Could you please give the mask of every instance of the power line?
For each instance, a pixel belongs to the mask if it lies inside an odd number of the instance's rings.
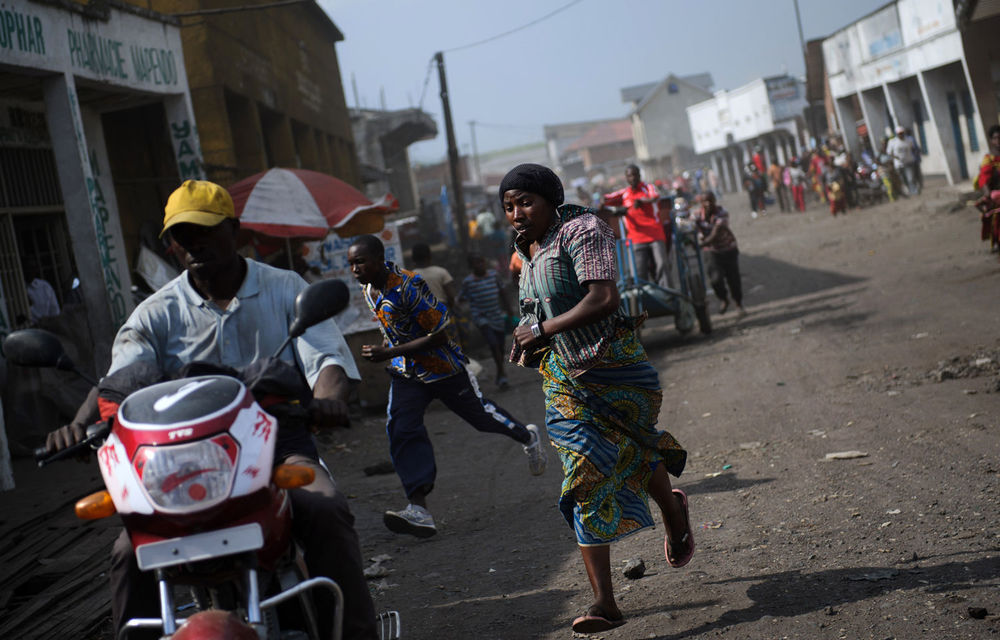
[[[533,130],[543,129],[544,125],[540,124],[511,124],[491,123],[475,120],[475,126],[498,129],[510,129]]]
[[[431,77],[434,64],[434,58],[432,57],[428,63],[427,70],[421,93],[420,98],[418,105],[418,110],[422,110],[422,106],[425,98],[427,88]]]
[[[573,0],[570,2],[561,6],[545,15],[518,27],[490,37],[485,39],[456,47],[448,49],[442,50],[441,53],[446,53],[458,51],[481,45],[498,39],[535,25],[583,1],[584,0]],[[435,58],[433,56],[429,61],[418,105],[418,109],[422,110],[424,100],[435,62]],[[503,127],[508,125],[492,125],[486,124],[485,126]]]
[[[583,1],[584,0],[573,0],[565,5],[564,5],[541,17],[523,25],[485,39],[460,46],[443,50],[442,53],[448,53],[475,47],[502,38],[506,36],[535,25]]]

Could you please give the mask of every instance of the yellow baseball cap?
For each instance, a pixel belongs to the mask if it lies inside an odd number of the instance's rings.
[[[171,226],[181,223],[189,223],[205,226],[216,226],[226,219],[235,219],[234,205],[230,194],[221,186],[212,182],[197,180],[187,180],[169,196],[166,206],[163,227],[160,236]]]

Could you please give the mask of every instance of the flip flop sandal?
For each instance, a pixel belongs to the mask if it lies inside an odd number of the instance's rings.
[[[621,626],[625,624],[625,618],[612,619],[601,615],[592,615],[588,613],[575,619],[572,624],[572,630],[576,633],[581,633],[586,634],[604,632]]]
[[[687,529],[684,535],[679,542],[672,545],[666,535],[664,543],[665,556],[668,563],[671,567],[678,568],[685,566],[692,558],[695,548],[688,510],[688,502],[686,494],[681,489],[673,489],[673,493],[680,498],[683,508],[687,525]],[[674,560],[671,559],[671,546],[678,546],[684,544],[686,548],[685,552]]]

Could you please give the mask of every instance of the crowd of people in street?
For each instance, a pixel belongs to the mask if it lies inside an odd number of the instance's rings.
[[[505,437],[523,447],[530,475],[542,475],[547,467],[546,442],[556,449],[564,475],[557,506],[575,537],[593,592],[593,602],[570,625],[576,633],[598,633],[621,626],[626,620],[615,599],[611,576],[610,545],[660,521],[664,528],[664,556],[671,568],[687,565],[695,549],[686,495],[669,480],[684,470],[687,454],[671,433],[658,427],[663,385],[635,332],[644,319],[626,311],[619,290],[618,214],[639,277],[664,289],[675,287],[673,240],[680,220],[696,232],[719,313],[745,314],[737,238],[717,194],[717,177],[710,171],[685,172],[668,181],[644,182],[638,165],[625,168],[626,187],[587,198],[592,207],[567,203],[561,180],[547,167],[524,163],[508,172],[496,193],[513,239],[510,258],[468,254],[469,274],[458,283],[448,270],[433,263],[429,245],[412,246],[412,270],[388,260],[382,241],[370,234],[353,239],[346,255],[350,270],[382,336],[352,355],[335,323],[329,320],[307,330],[282,357],[300,370],[312,390],[312,404],[322,427],[345,425],[352,386],[361,380],[353,357],[386,364],[390,379],[386,415],[388,450],[407,505],[383,512],[384,525],[393,532],[424,538],[439,533],[427,502],[436,482],[437,464],[423,416],[430,401],[437,399],[476,430]],[[287,334],[295,296],[307,283],[298,275],[242,257],[237,251],[238,222],[229,193],[215,183],[187,180],[170,196],[165,208],[162,234],[186,271],[141,303],[115,337],[109,375],[143,364],[165,377],[181,375],[187,364],[203,361],[239,369],[268,356]],[[808,192],[836,215],[860,204],[860,179],[881,183],[887,198],[920,194],[919,145],[899,127],[876,154],[865,152],[859,164],[836,138],[785,163],[755,150],[745,168],[744,179],[752,217],[764,216],[772,203],[783,212],[804,211]],[[375,638],[374,609],[362,572],[359,542],[347,502],[323,464],[316,443],[308,432],[280,431],[279,455],[317,469],[314,484],[290,492],[296,515],[295,536],[303,547],[309,572],[336,579],[345,597],[344,638]],[[508,388],[506,369],[511,364],[539,371],[545,401],[544,428],[518,418],[485,395],[471,369],[454,317],[467,314],[492,356],[497,390]],[[150,574],[139,571],[130,542],[123,533],[113,549],[111,577],[115,629],[133,617],[156,617],[157,594]],[[984,240],[1000,245],[1000,125],[989,130],[990,148],[974,185],[980,190]],[[49,434],[47,448],[54,452],[82,440],[85,428],[100,416],[97,389],[93,390],[71,423]],[[516,305],[511,305],[501,272],[509,263],[517,286]],[[324,604],[321,624],[333,624]],[[478,223],[484,230],[496,221],[483,218]]]
[[[671,567],[688,563],[695,549],[684,492],[672,488],[668,474],[681,475],[687,455],[671,434],[656,428],[662,395],[659,377],[635,335],[638,319],[626,314],[618,295],[614,232],[592,209],[565,204],[560,180],[546,167],[522,164],[507,175],[498,194],[509,223],[518,236],[514,247],[521,263],[518,298],[518,326],[508,333],[498,277],[479,255],[469,256],[470,273],[457,293],[450,273],[433,265],[428,247],[414,248],[415,262],[422,275],[386,260],[382,241],[371,235],[355,237],[348,250],[349,267],[384,338],[352,355],[332,319],[306,330],[281,357],[300,371],[312,389],[312,403],[321,427],[345,425],[351,388],[360,378],[353,356],[386,363],[390,376],[386,426],[390,456],[408,505],[384,513],[384,524],[393,532],[427,538],[438,531],[426,501],[435,484],[436,462],[423,417],[428,403],[437,398],[478,431],[506,436],[523,446],[531,475],[546,471],[546,440],[558,451],[564,474],[559,509],[574,532],[594,591],[594,602],[571,626],[580,633],[600,632],[625,623],[612,589],[609,544],[655,524],[647,503],[652,496],[665,529],[664,554]],[[141,303],[116,336],[108,377],[159,380],[183,375],[193,362],[237,369],[266,358],[288,333],[294,298],[307,284],[296,272],[269,267],[237,253],[238,220],[228,193],[219,184],[188,180],[172,194],[165,209],[163,234],[186,271]],[[291,460],[316,469],[313,484],[290,491],[295,511],[293,533],[303,548],[310,574],[333,578],[345,593],[344,638],[375,638],[374,610],[362,570],[359,543],[348,504],[321,461],[317,445],[309,432],[280,428],[276,463]],[[546,399],[545,429],[521,421],[482,394],[452,325],[449,305],[465,299],[496,360],[498,384],[503,382],[506,361],[539,370]],[[152,574],[140,571],[130,539],[124,532],[114,547],[110,574],[115,628],[120,630],[129,619],[157,617],[158,593]],[[95,387],[71,423],[49,434],[46,447],[52,453],[80,441],[103,407]],[[333,622],[329,603],[320,602],[320,626],[328,629]],[[636,168],[632,187],[642,190]]]
[[[755,152],[744,168],[743,185],[747,193],[752,217],[766,214],[768,205],[777,205],[781,212],[805,211],[808,192],[818,201],[827,205],[833,216],[858,208],[888,200],[919,195],[924,183],[920,167],[921,147],[904,127],[899,127],[893,132],[888,130],[877,154],[866,147],[857,160],[838,137],[830,137],[814,149],[804,151],[801,156],[793,156],[784,164],[775,159],[764,169],[760,151]]]

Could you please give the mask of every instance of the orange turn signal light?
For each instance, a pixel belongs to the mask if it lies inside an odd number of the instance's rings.
[[[102,490],[81,499],[75,504],[75,513],[78,518],[84,520],[94,520],[108,517],[116,514],[116,509],[110,495],[107,490]]]
[[[273,472],[272,479],[274,483],[278,488],[285,489],[290,489],[302,487],[311,484],[315,479],[315,470],[309,466],[289,464],[281,464],[276,467]]]

